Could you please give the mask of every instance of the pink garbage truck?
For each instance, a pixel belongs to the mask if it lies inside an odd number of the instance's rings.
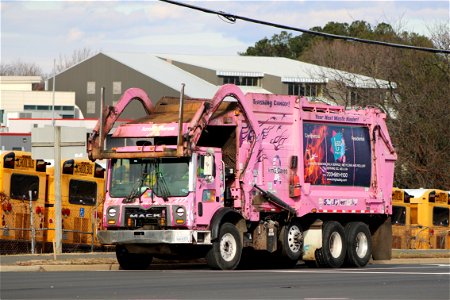
[[[296,96],[252,93],[245,94],[235,85],[228,84],[219,88],[212,99],[184,99],[183,92],[179,98],[163,98],[154,105],[144,91],[137,88],[128,88],[115,107],[106,107],[88,143],[88,153],[91,159],[108,159],[107,180],[103,217],[104,230],[98,231],[98,238],[104,244],[116,244],[116,257],[122,269],[147,269],[153,258],[204,257],[212,269],[233,270],[251,260],[261,266],[270,261],[277,262],[281,266],[293,266],[300,260],[319,267],[364,266],[372,259],[391,259],[392,230],[390,219],[392,208],[391,195],[396,154],[387,131],[384,113],[375,108],[345,110],[345,107],[311,103]],[[125,124],[114,125],[125,108],[132,101],[140,101],[147,116]],[[114,128],[111,139],[135,138],[133,145],[106,148],[106,135]]]

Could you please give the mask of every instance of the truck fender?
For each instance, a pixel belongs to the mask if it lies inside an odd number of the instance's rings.
[[[220,226],[225,222],[229,222],[235,225],[241,233],[245,232],[247,231],[244,218],[239,213],[228,207],[224,207],[215,212],[210,224],[211,236],[211,242],[218,238]]]
[[[322,248],[322,229],[323,221],[318,219],[312,224],[310,226],[305,232],[304,230],[303,253],[302,260],[307,261],[315,261],[315,251]]]

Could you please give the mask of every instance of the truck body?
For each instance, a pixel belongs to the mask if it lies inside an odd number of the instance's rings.
[[[162,98],[155,106],[142,89],[133,88],[126,91],[115,107],[106,107],[88,143],[88,153],[91,159],[108,159],[107,179],[103,218],[104,229],[98,233],[99,240],[106,244],[115,244],[118,263],[125,269],[138,269],[147,268],[153,257],[168,257],[194,256],[205,257],[213,269],[234,269],[252,259],[261,264],[272,260],[284,265],[295,265],[299,259],[316,266],[339,267],[344,265],[363,266],[371,259],[389,259],[391,254],[392,232],[391,222],[393,173],[396,154],[388,135],[384,113],[375,108],[345,110],[344,107],[310,103],[305,99],[294,96],[250,93],[244,95],[237,86],[228,84],[219,88],[213,99],[186,99]],[[137,144],[107,149],[104,144],[106,136],[130,101],[141,101],[147,116],[115,128],[112,138],[138,138]]]

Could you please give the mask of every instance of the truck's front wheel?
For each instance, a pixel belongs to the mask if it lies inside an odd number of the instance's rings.
[[[218,239],[212,243],[212,248],[208,252],[206,258],[209,266],[214,269],[231,270],[235,269],[238,265],[240,261],[242,252],[242,244],[239,232],[235,225],[229,223],[225,223],[220,227]]]
[[[147,254],[143,254],[129,253],[125,246],[120,245],[116,245],[116,257],[121,269],[126,270],[144,270],[148,268],[152,261],[153,257]]]

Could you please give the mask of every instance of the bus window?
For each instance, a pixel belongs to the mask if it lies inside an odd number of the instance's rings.
[[[449,225],[449,208],[439,207],[433,207],[433,225],[436,226],[444,226],[448,227]]]
[[[96,182],[76,180],[72,179],[69,184],[69,203],[73,204],[88,205],[95,205],[97,196],[97,186]]]
[[[29,200],[29,191],[32,190],[32,200],[37,200],[39,192],[39,177],[30,175],[18,174],[12,174],[11,178],[10,193],[10,197],[13,199],[25,200]]]
[[[405,225],[406,223],[406,207],[400,206],[393,206],[392,221],[391,219],[392,224],[397,225]]]

